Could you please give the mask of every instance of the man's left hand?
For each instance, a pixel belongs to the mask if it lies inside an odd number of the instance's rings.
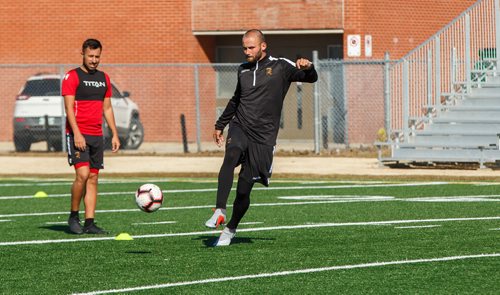
[[[112,139],[112,143],[111,141],[112,147],[112,152],[117,152],[119,150],[120,146],[120,142],[118,136],[113,136]]]
[[[296,62],[296,67],[301,70],[307,70],[311,68],[312,66],[312,62],[305,58],[298,58]]]

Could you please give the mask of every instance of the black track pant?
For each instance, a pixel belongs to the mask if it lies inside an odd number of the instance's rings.
[[[233,210],[231,218],[227,225],[228,228],[232,229],[236,229],[241,220],[247,211],[250,205],[250,195],[254,182],[250,183],[240,177],[238,180],[237,191],[235,200],[233,204]]]
[[[223,163],[219,173],[216,207],[225,209],[226,205],[232,186],[234,178],[234,169],[239,165],[243,152],[239,147],[229,147],[226,151]],[[254,182],[250,182],[239,176],[237,187],[236,197],[233,206],[233,210],[231,219],[227,225],[227,228],[236,229],[239,223],[248,209],[250,204],[250,194],[254,184]]]
[[[226,150],[223,162],[218,177],[218,188],[217,193],[216,208],[226,209],[226,205],[232,186],[234,178],[234,172],[235,168],[239,165],[243,152],[240,148],[236,147],[231,147]]]
[[[238,125],[234,124],[229,127],[225,156],[218,177],[218,185],[216,205],[217,208],[226,209],[226,205],[234,180],[234,172],[236,167],[241,164],[242,166],[238,180],[237,191],[232,214],[231,219],[227,226],[232,229],[236,228],[249,207],[250,201],[250,193],[255,182],[259,182],[266,186],[268,186],[272,171],[272,164],[274,147],[252,142]]]

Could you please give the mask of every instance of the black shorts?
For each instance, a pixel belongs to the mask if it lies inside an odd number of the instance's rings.
[[[236,147],[242,150],[243,152],[239,160],[239,164],[241,164],[241,168],[239,176],[250,183],[258,182],[268,187],[272,173],[273,158],[275,147],[267,145],[256,143],[250,140],[241,128],[235,124],[230,124],[226,142],[226,150],[229,148]]]
[[[103,163],[104,144],[103,137],[99,136],[83,135],[86,142],[86,147],[84,152],[75,148],[74,141],[74,134],[67,134],[66,138],[66,142],[68,154],[68,162],[70,166],[75,165],[76,169],[84,164],[88,163],[91,169],[95,169],[99,170],[104,168]]]

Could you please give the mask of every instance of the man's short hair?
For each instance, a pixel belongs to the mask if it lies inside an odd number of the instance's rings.
[[[250,29],[244,33],[244,37],[246,37],[251,34],[255,34],[260,40],[260,42],[266,42],[264,34],[260,30],[256,29]]]
[[[84,41],[82,45],[82,52],[85,51],[86,48],[89,48],[93,50],[96,49],[102,49],[102,46],[99,40],[95,39],[88,39]]]

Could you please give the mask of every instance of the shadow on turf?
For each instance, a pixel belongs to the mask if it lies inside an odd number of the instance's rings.
[[[42,226],[38,228],[46,229],[54,231],[58,231],[63,232],[67,234],[76,235],[76,234],[70,231],[68,226],[66,225],[52,225],[48,226]]]
[[[249,244],[254,243],[255,240],[273,241],[276,239],[272,238],[254,238],[238,237],[234,237],[231,242],[231,245],[238,244]],[[218,238],[219,237],[209,236],[201,236],[192,240],[202,240],[204,245],[207,247],[214,247],[215,244]]]

